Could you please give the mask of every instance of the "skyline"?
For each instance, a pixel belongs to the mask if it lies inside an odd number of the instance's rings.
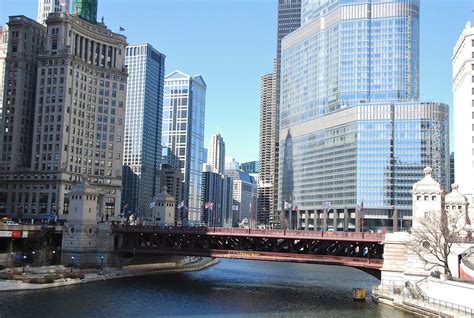
[[[202,75],[208,86],[206,101],[206,114],[204,144],[208,143],[212,134],[219,130],[227,146],[227,156],[235,157],[238,162],[258,160],[260,85],[260,76],[272,71],[272,61],[276,54],[277,0],[228,0],[223,6],[219,0],[165,0],[154,2],[143,0],[136,0],[134,7],[127,7],[128,3],[122,0],[118,1],[103,0],[99,3],[98,21],[103,15],[105,24],[116,32],[122,27],[129,44],[149,43],[166,55],[166,75],[178,70],[194,75]],[[420,84],[420,100],[445,102],[450,105],[451,115],[451,152],[453,136],[452,121],[451,62],[452,50],[465,24],[472,16],[471,10],[474,6],[474,0],[421,0]],[[37,10],[37,0],[7,0],[0,3],[0,23],[5,24],[9,15],[24,15],[36,20]],[[450,24],[441,23],[448,16]],[[193,33],[189,33],[190,25],[194,26]],[[126,8],[128,20],[124,18]],[[148,32],[143,32],[143,28],[147,28]]]

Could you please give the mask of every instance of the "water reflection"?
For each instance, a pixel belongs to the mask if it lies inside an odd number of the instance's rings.
[[[378,282],[375,278],[355,269],[333,266],[230,260],[222,260],[219,264],[201,272],[129,278],[40,291],[4,293],[0,299],[1,317],[97,317],[101,316],[120,317],[185,316],[260,316],[283,317],[291,316],[334,317],[405,317],[409,315],[385,306],[376,304],[370,301],[363,303],[352,302],[351,293],[353,287],[363,287],[369,289]]]

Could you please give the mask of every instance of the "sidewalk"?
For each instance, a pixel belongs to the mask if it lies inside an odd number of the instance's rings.
[[[158,265],[151,269],[141,269],[138,267],[131,269],[118,269],[108,268],[104,269],[103,273],[84,273],[84,278],[82,279],[61,278],[52,283],[39,284],[25,283],[18,280],[0,280],[0,292],[14,291],[35,290],[69,286],[78,284],[102,281],[119,278],[141,276],[174,273],[197,271],[204,269],[217,263],[218,259],[206,258],[189,258],[192,260],[182,263],[165,263],[166,266],[159,266],[163,264],[147,264],[150,265]]]

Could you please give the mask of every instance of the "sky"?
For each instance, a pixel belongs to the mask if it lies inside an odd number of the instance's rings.
[[[98,21],[103,15],[105,24],[117,33],[120,26],[125,29],[124,34],[130,44],[147,42],[166,55],[166,75],[178,69],[191,75],[202,75],[207,84],[205,135],[204,144],[206,148],[212,134],[219,130],[226,144],[226,156],[231,156],[241,163],[258,159],[260,88],[260,76],[272,71],[272,61],[276,54],[277,10],[277,0],[99,0]],[[444,102],[452,106],[451,79],[451,62],[452,50],[467,21],[473,18],[474,0],[421,0],[420,31],[420,96],[422,101],[435,101]],[[10,15],[24,15],[36,20],[38,0],[0,0],[0,23],[4,25]]]

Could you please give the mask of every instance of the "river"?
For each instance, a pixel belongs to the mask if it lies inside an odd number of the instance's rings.
[[[356,269],[334,266],[234,260],[221,260],[218,264],[199,272],[159,275],[118,279],[46,290],[21,292],[6,292],[0,295],[0,317],[132,317],[175,316],[248,317],[286,317],[290,316],[325,317],[411,317],[413,316],[384,305],[374,303],[370,299],[364,303],[354,302],[351,297],[352,288],[363,287],[369,291],[379,281],[367,274]]]

